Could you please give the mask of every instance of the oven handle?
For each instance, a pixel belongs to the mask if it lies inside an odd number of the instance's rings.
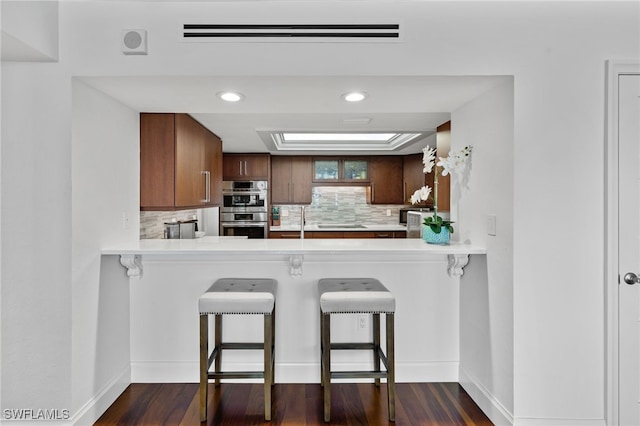
[[[267,227],[267,222],[221,222],[221,226],[224,227]]]

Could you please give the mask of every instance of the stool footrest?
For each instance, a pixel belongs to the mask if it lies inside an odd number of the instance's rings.
[[[337,372],[331,372],[331,378],[341,379],[350,378],[375,378],[373,379],[387,378],[388,375],[386,371],[341,371]]]
[[[264,373],[260,371],[234,371],[230,372],[208,372],[208,379],[231,379],[252,378],[264,378]]]
[[[264,343],[257,343],[249,342],[251,343],[243,342],[235,342],[231,343],[227,342],[225,343],[221,343],[219,347],[220,349],[239,350],[260,350],[264,349]]]
[[[379,345],[372,343],[365,343],[367,342],[360,343],[356,343],[350,342],[352,343],[331,343],[331,349],[334,350],[375,350],[380,348]]]

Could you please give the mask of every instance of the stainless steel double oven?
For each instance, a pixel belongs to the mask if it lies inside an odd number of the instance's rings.
[[[220,209],[220,236],[244,236],[254,239],[262,239],[267,238],[268,230],[268,181],[223,181],[223,205]]]

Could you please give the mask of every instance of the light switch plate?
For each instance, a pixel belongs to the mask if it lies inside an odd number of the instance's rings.
[[[488,235],[492,236],[496,236],[496,215],[494,214],[490,214],[488,215],[487,216],[487,220],[486,225],[487,223],[487,231]]]

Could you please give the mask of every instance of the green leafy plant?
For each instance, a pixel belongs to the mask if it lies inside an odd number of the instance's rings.
[[[435,166],[434,178],[433,199],[434,212],[432,216],[425,217],[423,223],[428,226],[435,234],[440,234],[444,226],[450,233],[454,233],[454,229],[452,225],[453,221],[446,220],[437,214],[437,201],[439,168],[442,176],[466,169],[472,150],[472,146],[467,146],[456,152],[450,152],[446,158],[440,157],[437,165],[435,162],[435,156],[436,150],[428,146],[423,149],[423,172],[426,174],[431,173]],[[415,205],[421,202],[430,199],[432,190],[427,184],[413,193],[411,197],[411,203]]]
[[[434,216],[429,216],[424,218],[424,225],[429,226],[434,233],[439,234],[443,227],[448,229],[449,233],[454,233],[454,229],[452,225],[453,221],[445,220],[434,211]]]

